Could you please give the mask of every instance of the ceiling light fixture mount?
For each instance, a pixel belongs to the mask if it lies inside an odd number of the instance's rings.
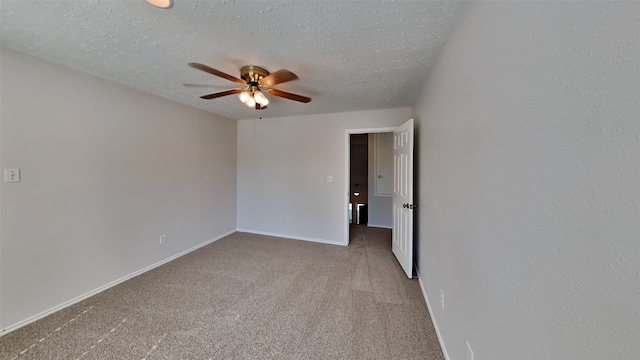
[[[240,70],[241,78],[248,83],[257,83],[263,78],[264,78],[270,74],[267,70],[261,67],[253,65],[243,66]]]
[[[144,0],[148,3],[159,8],[166,9],[172,8],[174,3],[173,0]]]

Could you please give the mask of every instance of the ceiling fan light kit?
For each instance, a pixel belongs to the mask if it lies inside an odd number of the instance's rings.
[[[173,0],[144,0],[148,3],[159,8],[166,9],[173,7]]]
[[[229,95],[233,94],[237,94],[240,101],[248,107],[258,110],[265,109],[270,102],[264,93],[265,92],[271,95],[305,103],[311,102],[311,98],[278,90],[270,87],[278,84],[298,79],[297,75],[285,69],[272,73],[261,67],[253,65],[243,66],[240,70],[240,79],[200,63],[189,63],[188,65],[191,67],[245,86],[242,88],[238,88],[202,96],[201,98],[207,100]],[[185,84],[185,86],[197,87],[196,84]]]

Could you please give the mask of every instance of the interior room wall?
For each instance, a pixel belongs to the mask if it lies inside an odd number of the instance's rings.
[[[393,199],[392,195],[393,187],[393,136],[391,131],[386,133],[375,133],[369,134],[369,190],[369,219],[368,226],[374,227],[389,228],[393,228]],[[385,176],[379,180],[378,175]],[[377,186],[376,182],[380,182],[381,186]]]
[[[22,180],[17,183],[1,183],[0,258],[0,329],[9,328],[180,253],[236,230],[236,121],[217,116],[3,48],[1,52],[1,168],[21,168]],[[160,234],[166,234],[167,243],[159,245]]]
[[[346,187],[346,130],[395,127],[410,118],[411,108],[392,109],[259,119],[238,121],[238,230],[346,245],[344,230],[346,205],[345,197],[348,191]],[[327,182],[327,176],[333,176],[333,182]]]
[[[419,273],[449,359],[468,359],[468,345],[477,359],[640,359],[640,204],[640,39],[640,2],[471,2],[453,30],[412,111],[419,130]],[[444,295],[444,309],[441,303],[441,289]]]

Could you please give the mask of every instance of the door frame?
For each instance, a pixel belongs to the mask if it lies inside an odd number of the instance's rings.
[[[344,241],[344,245],[349,245],[349,233],[348,210],[350,187],[350,134],[360,134],[383,133],[393,132],[398,126],[394,126],[392,127],[368,128],[345,129],[345,178],[343,192],[344,197],[343,206]]]

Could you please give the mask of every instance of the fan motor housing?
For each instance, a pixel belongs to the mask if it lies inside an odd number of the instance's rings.
[[[249,83],[257,83],[261,79],[269,75],[269,72],[265,69],[261,67],[252,65],[243,66],[240,70],[241,78]]]

